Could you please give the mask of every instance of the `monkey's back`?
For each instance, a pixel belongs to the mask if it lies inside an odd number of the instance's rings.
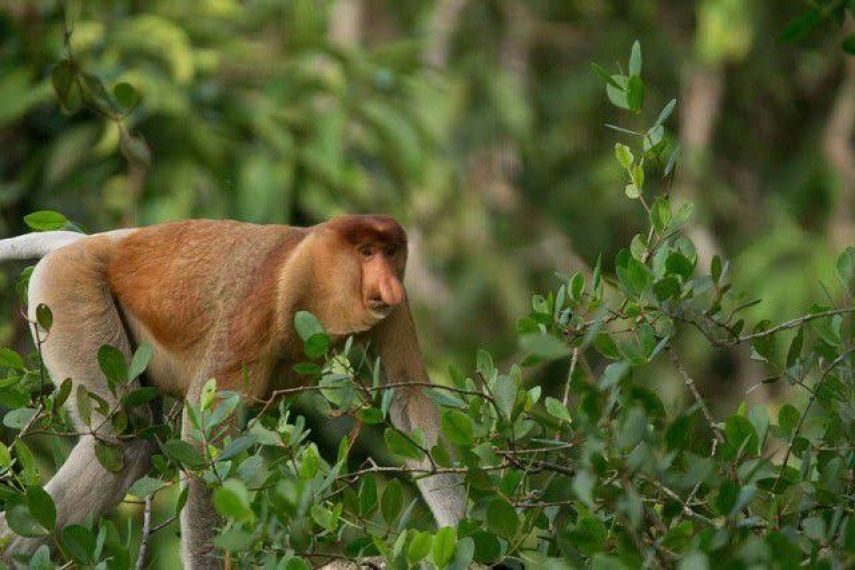
[[[240,329],[248,331],[269,330],[273,307],[269,301],[275,296],[276,280],[275,267],[284,261],[310,230],[280,225],[259,225],[230,221],[195,220],[167,223],[141,228],[118,242],[106,270],[110,286],[122,306],[139,321],[164,348],[179,351],[193,349],[204,339],[213,339],[219,323],[240,321]],[[251,339],[243,339],[239,337],[232,339],[236,345],[247,345]],[[255,338],[256,347],[266,339]]]

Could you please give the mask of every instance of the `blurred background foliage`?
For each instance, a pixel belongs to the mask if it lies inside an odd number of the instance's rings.
[[[682,148],[672,191],[676,199],[695,202],[693,237],[703,264],[717,252],[732,258],[738,287],[765,301],[752,309],[753,318],[787,319],[814,301],[828,301],[822,283],[832,279],[835,253],[853,242],[855,185],[855,59],[840,47],[853,25],[824,22],[811,31],[792,26],[805,12],[804,3],[754,0],[489,0],[307,0],[89,1],[67,6],[71,51],[79,65],[109,87],[128,81],[143,98],[122,124],[148,141],[153,161],[146,171],[130,167],[119,150],[120,126],[88,108],[68,116],[61,111],[51,90],[51,69],[68,54],[62,5],[54,0],[0,1],[0,236],[24,233],[21,217],[34,210],[58,209],[90,232],[185,218],[230,218],[259,223],[313,224],[342,212],[384,212],[398,217],[408,229],[411,245],[407,284],[433,377],[442,382],[449,362],[471,370],[476,347],[485,346],[501,359],[516,359],[515,321],[526,313],[532,292],[553,288],[556,271],[565,274],[593,266],[600,251],[613,256],[643,225],[642,213],[623,194],[623,174],[613,161],[615,134],[603,125],[618,119],[589,63],[618,62],[636,38],[644,45],[647,109],[660,109],[675,95],[679,101],[667,135]],[[717,407],[730,407],[764,376],[757,364],[728,350],[714,351],[686,336],[683,340],[694,373]],[[0,344],[27,346],[26,331],[11,286],[15,273],[4,273]],[[773,403],[781,395],[762,388],[749,395]],[[672,373],[664,371],[649,381],[666,390]]]

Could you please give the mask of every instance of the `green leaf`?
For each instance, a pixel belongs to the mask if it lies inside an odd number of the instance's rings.
[[[117,473],[122,471],[124,467],[124,457],[122,447],[99,440],[95,444],[95,451],[96,457],[103,467],[112,472]]]
[[[5,347],[0,347],[0,367],[12,368],[18,370],[25,370],[26,368],[25,364],[21,356],[17,352]]]
[[[547,397],[545,400],[545,405],[549,414],[560,420],[568,423],[572,423],[572,418],[566,406],[559,400],[553,397]]]
[[[426,532],[416,531],[410,542],[407,552],[407,560],[412,565],[416,564],[427,556],[431,549],[432,541],[432,537],[430,533]]]
[[[611,103],[617,107],[622,109],[629,110],[629,106],[627,98],[627,89],[629,78],[623,75],[615,74],[611,76],[613,82],[606,85],[606,89],[607,95]]]
[[[640,42],[636,39],[632,47],[629,63],[629,73],[631,77],[641,76],[642,58]]]
[[[71,557],[76,562],[81,565],[90,566],[94,564],[94,556],[96,545],[95,539],[90,531],[86,528],[80,525],[71,525],[64,528],[61,534],[61,539],[64,549]]]
[[[651,206],[649,215],[650,221],[655,230],[660,234],[666,230],[670,224],[672,217],[670,205],[667,199],[659,197],[655,200]]]
[[[791,434],[800,420],[801,415],[795,407],[789,404],[784,404],[778,412],[778,421],[779,425],[784,432],[788,434]]]
[[[456,410],[446,410],[442,412],[441,421],[441,430],[445,437],[452,443],[459,446],[470,446],[474,441],[474,429],[472,420],[465,414]]]
[[[369,474],[361,480],[358,496],[359,502],[359,514],[364,517],[370,516],[377,508],[378,504],[378,496],[376,480],[372,474]]]
[[[145,404],[155,399],[159,396],[159,392],[157,388],[151,387],[144,387],[131,392],[122,397],[121,404],[126,408],[134,408]]]
[[[851,34],[843,40],[841,44],[841,48],[846,52],[851,55],[855,55],[855,34]]]
[[[519,527],[519,518],[514,508],[509,502],[502,498],[497,497],[490,502],[487,508],[486,514],[487,526],[499,535],[509,540],[513,539]]]
[[[3,425],[12,429],[19,430],[23,429],[30,421],[36,413],[36,409],[26,407],[24,408],[20,408],[9,411],[3,418]]]
[[[590,66],[593,71],[598,75],[609,85],[617,89],[623,90],[622,86],[615,81],[610,73],[601,66],[595,63],[591,63]]]
[[[53,211],[37,211],[24,216],[24,222],[30,228],[36,231],[50,231],[59,230],[65,228],[69,223],[66,217],[61,213]]]
[[[644,101],[644,86],[640,76],[633,76],[629,78],[626,93],[627,105],[629,110],[636,113],[640,112]]]
[[[99,348],[98,355],[98,362],[101,370],[111,384],[118,385],[127,381],[128,377],[128,371],[127,364],[124,353],[116,347],[109,345],[104,345]]]
[[[217,392],[217,383],[215,378],[209,378],[202,387],[199,398],[199,406],[200,410],[210,410],[215,401]]]
[[[91,418],[91,403],[89,398],[88,391],[82,384],[79,384],[76,391],[76,401],[78,414],[82,422],[87,426],[91,426],[92,421]]]
[[[812,31],[821,21],[823,17],[822,12],[820,8],[811,8],[792,20],[783,31],[780,37],[781,41],[792,42],[799,41]]]
[[[637,200],[641,195],[641,193],[636,185],[631,183],[623,187],[623,193],[631,200]]]
[[[318,359],[324,356],[328,349],[330,344],[330,339],[324,332],[310,336],[304,343],[304,352],[307,358],[312,359]]]
[[[50,557],[50,550],[47,545],[42,544],[33,555],[29,563],[28,570],[53,570],[56,568]]]
[[[18,462],[22,469],[20,477],[26,485],[31,485],[37,483],[40,477],[36,468],[35,459],[32,452],[26,444],[20,439],[16,439],[13,446]]]
[[[77,69],[73,62],[67,59],[63,59],[56,64],[51,73],[51,80],[55,93],[60,104],[64,110],[71,111],[75,110],[80,104],[79,86],[76,85],[76,77]],[[76,87],[78,89],[76,96],[76,101],[72,96],[72,90]]]
[[[797,361],[800,356],[803,345],[804,335],[804,327],[799,327],[796,334],[792,340],[788,349],[786,359],[786,364],[788,368],[793,366]]]
[[[135,482],[128,491],[129,494],[142,498],[155,493],[161,489],[167,486],[166,482],[160,479],[145,476]]]
[[[11,456],[10,452],[8,448],[4,443],[0,442],[0,469],[8,469],[11,465]]]
[[[46,536],[50,533],[50,529],[45,528],[30,512],[27,504],[19,503],[6,510],[6,522],[11,530],[22,537],[34,538]]]
[[[713,256],[711,263],[711,276],[714,283],[718,284],[722,274],[722,264],[721,257],[717,254]]]
[[[626,261],[625,266],[616,266],[616,273],[621,286],[631,295],[635,297],[640,296],[652,282],[653,277],[648,267],[636,259],[630,256]]]
[[[676,106],[677,100],[672,98],[665,106],[662,110],[654,123],[654,127],[663,125],[671,115]]]
[[[837,259],[836,266],[838,276],[847,291],[852,291],[855,286],[855,247],[850,246],[845,249]]]
[[[628,169],[633,165],[634,161],[634,157],[632,152],[630,148],[626,145],[619,143],[615,143],[615,155],[620,164],[625,168]]]
[[[148,366],[151,360],[153,352],[151,345],[147,343],[142,343],[137,349],[133,356],[128,372],[128,376],[129,380],[134,380],[142,374]]]
[[[581,301],[585,285],[585,276],[580,272],[576,272],[569,281],[569,286],[568,290],[571,299],[575,304]]]
[[[27,505],[32,516],[40,525],[49,530],[53,530],[56,523],[56,508],[50,495],[41,486],[31,486],[27,488],[26,497]]]
[[[694,270],[694,264],[686,256],[679,252],[675,251],[668,256],[666,263],[666,272],[679,275],[684,280],[690,278]]]
[[[240,520],[251,515],[250,506],[249,493],[242,481],[235,479],[230,479],[224,482],[223,486],[216,489],[213,494],[213,504],[218,513],[225,517]]]
[[[208,464],[197,449],[189,443],[181,440],[169,440],[164,445],[164,450],[167,456],[174,461],[181,463],[183,465],[192,469],[198,469]]]
[[[520,346],[526,351],[539,358],[547,360],[551,360],[564,357],[569,354],[569,349],[562,341],[551,335],[539,333],[531,333],[520,336]]]
[[[584,515],[579,519],[570,535],[570,539],[574,545],[578,547],[584,554],[591,555],[601,550],[605,543],[608,537],[608,531],[604,523],[598,517],[591,515]]]
[[[502,374],[497,377],[493,387],[493,392],[494,400],[499,411],[503,418],[507,420],[511,419],[516,400],[519,387],[511,376]]]
[[[453,559],[457,542],[457,532],[455,527],[447,526],[438,530],[433,540],[432,559],[437,568],[442,569]]]
[[[310,480],[317,474],[320,464],[320,458],[314,446],[311,445],[306,447],[302,455],[299,471],[300,478],[304,480]]]
[[[495,563],[502,555],[502,544],[499,539],[495,534],[479,529],[471,533],[470,538],[473,540],[475,549],[473,558],[479,563],[488,565]]]
[[[681,291],[681,287],[679,282],[676,277],[670,275],[654,283],[653,290],[654,294],[659,301],[665,301],[679,295]]]
[[[384,432],[384,440],[390,452],[403,458],[408,459],[413,459],[417,460],[422,458],[424,454],[422,450],[418,448],[415,444],[393,428],[389,427]]]
[[[297,311],[294,317],[294,323],[296,331],[302,340],[306,341],[315,335],[326,333],[320,320],[311,313],[307,311]]]
[[[36,321],[39,327],[45,331],[49,332],[51,330],[53,322],[53,317],[51,309],[46,304],[42,303],[36,307]]]
[[[749,453],[754,454],[758,452],[759,441],[754,426],[748,419],[740,415],[732,415],[726,420],[725,427],[725,438],[731,451],[735,454],[743,445],[746,440],[750,440],[743,449]]]
[[[120,82],[113,87],[113,95],[120,106],[129,111],[133,109],[139,102],[140,98],[138,92],[130,83],[124,82]]]
[[[392,479],[387,484],[384,490],[381,500],[381,513],[385,521],[390,525],[401,513],[403,498],[403,491],[400,481],[396,479]]]
[[[61,382],[59,389],[55,398],[55,407],[58,408],[63,406],[67,400],[71,393],[73,386],[73,381],[69,378],[67,378]]]

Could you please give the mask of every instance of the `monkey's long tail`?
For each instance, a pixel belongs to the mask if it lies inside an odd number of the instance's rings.
[[[37,232],[6,239],[0,241],[0,261],[34,259],[43,257],[53,251],[89,236],[85,234],[71,231],[49,231],[47,232]]]

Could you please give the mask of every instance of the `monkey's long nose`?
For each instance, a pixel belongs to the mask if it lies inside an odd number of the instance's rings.
[[[379,291],[381,300],[390,307],[399,305],[404,300],[404,293],[402,285],[397,278],[390,276],[379,281]]]

